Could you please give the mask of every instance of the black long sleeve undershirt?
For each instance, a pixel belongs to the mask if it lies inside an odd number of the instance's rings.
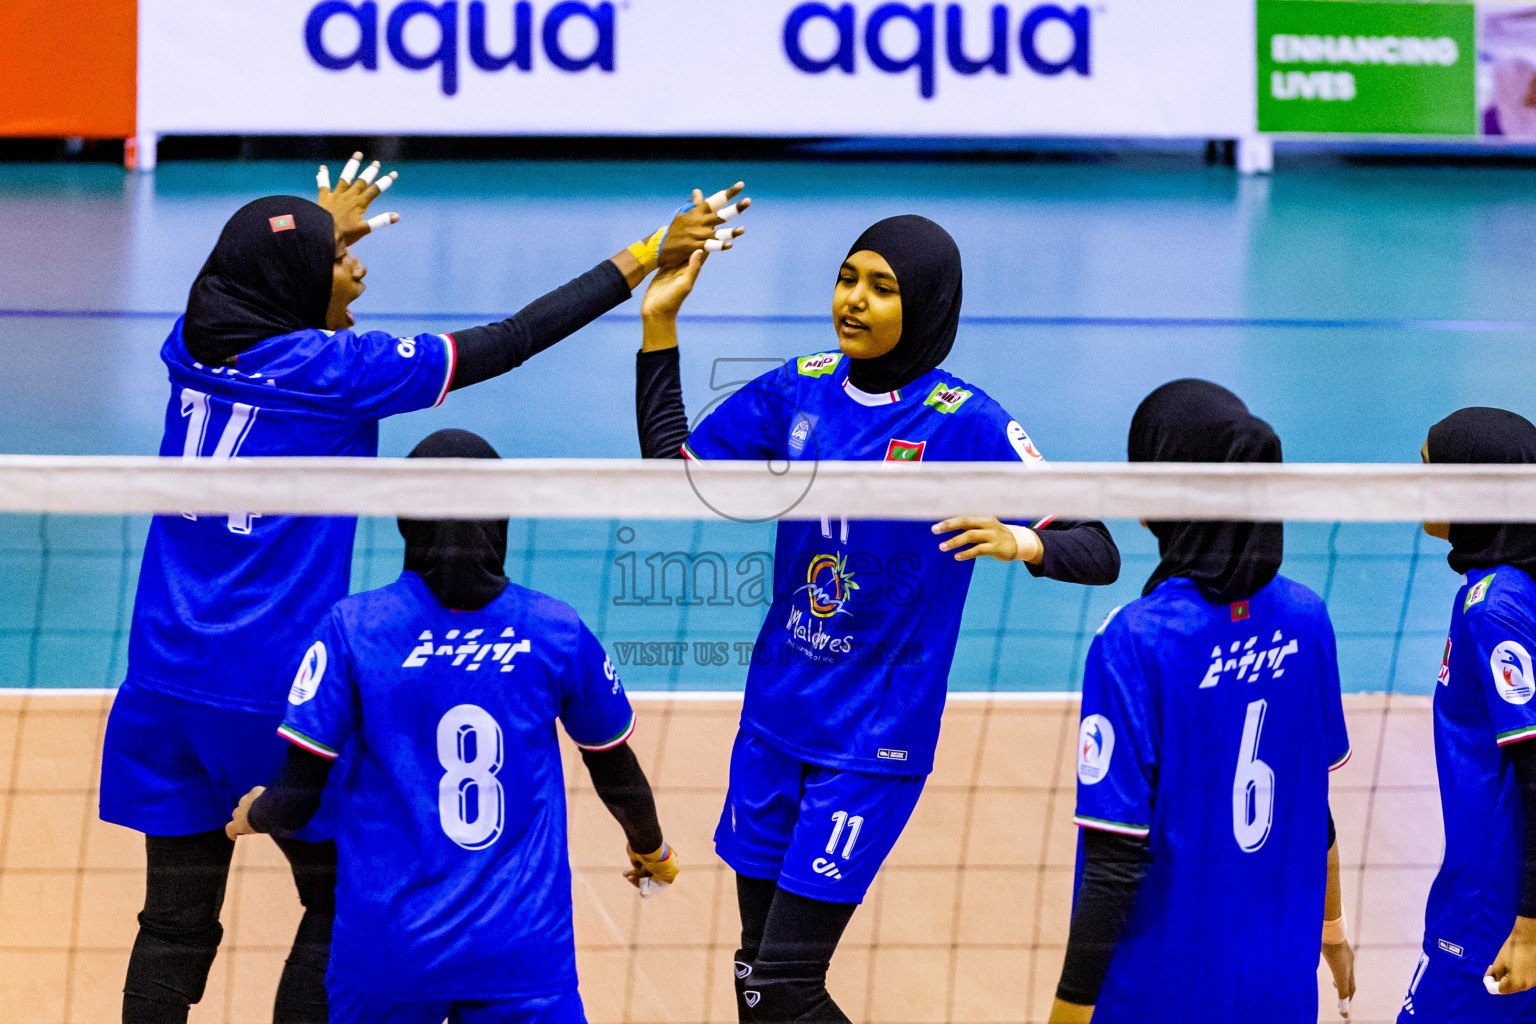
[[[456,364],[449,390],[456,390],[503,374],[573,333],[629,298],[631,291],[625,276],[611,260],[605,260],[591,270],[535,300],[512,317],[492,324],[451,332],[456,352]]]
[[[1521,794],[1524,816],[1524,855],[1521,890],[1518,913],[1520,917],[1536,918],[1536,742],[1524,740],[1509,745],[1504,748],[1510,760]]]
[[[689,433],[687,418],[682,400],[678,349],[674,348],[638,353],[636,372],[636,418],[643,458],[681,458],[681,448]],[[1086,585],[1108,585],[1117,581],[1121,557],[1106,527],[1099,521],[1057,519],[1036,531],[1044,550],[1041,564],[1025,563],[1031,575]]]
[[[262,833],[286,834],[297,830],[309,821],[320,807],[322,793],[334,762],[290,743],[280,774],[253,803],[248,811],[248,822],[255,831]]]
[[[582,758],[595,789],[607,808],[621,826],[631,849],[638,853],[649,854],[662,847],[663,837],[657,816],[652,790],[631,746],[627,742],[606,751],[582,751]]]

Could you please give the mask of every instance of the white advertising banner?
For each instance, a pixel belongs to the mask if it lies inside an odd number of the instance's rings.
[[[1009,135],[1237,137],[1254,129],[1254,8],[1236,0],[1090,0],[935,3],[798,3],[790,0],[184,0],[139,0],[139,133],[758,135],[762,136]]]

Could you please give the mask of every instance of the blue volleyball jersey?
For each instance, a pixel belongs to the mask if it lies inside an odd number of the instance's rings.
[[[140,573],[130,635],[128,677],[141,686],[227,709],[280,713],[293,662],[318,619],[348,590],[355,524],[352,518],[259,516],[232,510],[226,515],[161,515],[152,522]],[[265,340],[239,355],[233,367],[204,366],[186,352],[179,320],[161,350],[171,383],[160,456],[221,459],[275,456],[376,456],[379,418],[439,404],[446,394],[455,364],[451,337],[428,334],[406,339],[380,332],[306,330]]]
[[[563,776],[555,720],[585,749],[606,749],[629,738],[635,719],[619,679],[595,638],[568,604],[513,584],[479,612],[444,609],[417,574],[406,572],[390,586],[344,599],[327,615],[293,682],[281,735],[315,753],[333,758],[346,747],[346,763],[335,785],[339,861],[331,972],[352,987],[401,998],[497,999],[549,995],[576,988]]]
[[[1328,773],[1349,758],[1333,629],[1322,599],[1302,585],[1279,576],[1246,601],[1213,606],[1187,578],[1166,579],[1152,593],[1111,613],[1090,648],[1085,671],[1077,760],[1077,825],[1150,838],[1152,860],[1110,964],[1094,1021],[1143,1021],[1150,1006],[1183,1023],[1315,1021],[1326,875]],[[1243,950],[1214,964],[1194,950]]]
[[[1536,737],[1536,681],[1531,652],[1536,650],[1536,581],[1519,569],[1505,566],[1470,572],[1456,599],[1434,698],[1435,748],[1445,835],[1444,859],[1428,896],[1423,947],[1426,955],[1465,972],[1483,974],[1511,932],[1518,911],[1524,856],[1524,814],[1520,790],[1502,746]]]
[[[930,773],[972,562],[957,562],[926,521],[823,521],[780,521],[777,528],[773,597],[747,678],[741,727],[797,758],[831,768],[908,776]],[[695,428],[683,449],[695,459],[898,461],[1005,461],[1039,465],[1043,460],[1021,426],[990,397],[939,368],[896,392],[870,396],[848,384],[848,358],[834,351],[803,357],[755,380],[727,398]],[[965,495],[956,495],[956,515],[990,511],[967,508]]]

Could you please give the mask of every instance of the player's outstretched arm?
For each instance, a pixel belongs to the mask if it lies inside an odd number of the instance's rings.
[[[497,323],[451,332],[457,358],[449,390],[456,390],[503,374],[583,327],[626,300],[635,286],[659,265],[663,271],[685,267],[694,254],[727,248],[744,229],[725,225],[725,215],[733,216],[751,202],[745,198],[725,207],[726,199],[740,191],[740,184],[706,199],[695,189],[695,202],[675,215],[671,223],[578,278],[534,301],[513,317]]]
[[[1525,830],[1523,874],[1519,909],[1510,933],[1485,975],[1485,983],[1491,992],[1513,994],[1536,987],[1536,743],[1528,739],[1507,745],[1504,749],[1510,759],[1520,791],[1524,810]]]
[[[1003,523],[995,517],[960,516],[945,520],[931,527],[934,534],[956,533],[939,544],[940,551],[953,552],[957,562],[987,556],[1002,561],[1023,561],[1033,575],[1087,585],[1108,585],[1117,581],[1120,563],[1119,551],[1105,526],[1101,522],[1051,519],[1033,528]]]
[[[682,458],[681,449],[689,434],[686,412],[682,401],[676,320],[679,309],[693,288],[707,254],[696,251],[679,267],[662,270],[652,280],[642,302],[643,345],[636,361],[636,418],[642,458]]]
[[[650,785],[630,745],[625,741],[604,751],[582,750],[582,757],[598,795],[625,833],[631,869],[624,876],[644,894],[648,894],[654,884],[671,885],[679,872],[679,862],[676,854],[664,840]]]
[[[1354,971],[1354,953],[1348,941],[1340,878],[1340,862],[1331,810],[1329,816],[1329,848],[1327,856],[1327,876],[1322,941],[1322,957],[1329,967],[1338,995],[1338,1013],[1345,1019],[1349,1019],[1351,1002],[1356,990]]]

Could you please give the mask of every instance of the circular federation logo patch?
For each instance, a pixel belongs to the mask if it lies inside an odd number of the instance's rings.
[[[288,698],[289,702],[295,706],[303,704],[313,698],[323,677],[327,664],[327,652],[323,641],[316,641],[307,652],[295,677]]]
[[[1027,463],[1034,463],[1043,461],[1043,457],[1030,439],[1021,425],[1016,421],[1010,421],[1007,427],[1007,436],[1010,444],[1015,450],[1023,461]]]
[[[1503,641],[1495,647],[1490,657],[1490,664],[1496,688],[1501,698],[1510,704],[1521,705],[1527,704],[1536,693],[1536,677],[1533,677],[1531,656],[1524,646],[1515,641]]]
[[[1093,785],[1103,780],[1108,772],[1115,741],[1114,730],[1109,720],[1103,716],[1095,714],[1083,719],[1080,726],[1077,753],[1077,773],[1080,782],[1085,785]]]

